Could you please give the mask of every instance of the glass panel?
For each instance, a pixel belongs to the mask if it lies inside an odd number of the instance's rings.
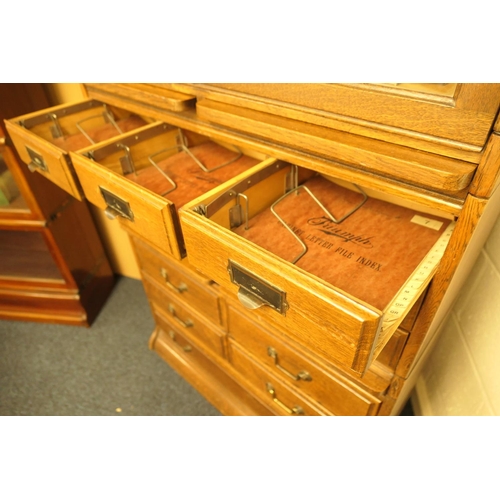
[[[28,207],[25,200],[21,194],[19,189],[1,153],[0,154],[0,211],[4,210],[25,212],[29,211]]]
[[[51,280],[64,281],[60,272],[53,258],[41,233],[29,231],[0,231],[0,278],[17,279],[44,280]]]

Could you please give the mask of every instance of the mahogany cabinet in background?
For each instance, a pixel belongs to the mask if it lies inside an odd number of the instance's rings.
[[[75,199],[36,172],[32,173],[20,159],[12,145],[4,126],[4,119],[46,107],[50,104],[42,84],[0,84],[0,315],[0,319],[61,323],[74,325],[89,326],[94,320],[114,286],[114,276],[87,205]]]

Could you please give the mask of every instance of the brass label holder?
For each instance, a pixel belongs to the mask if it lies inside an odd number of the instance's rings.
[[[38,169],[48,173],[48,167],[42,155],[39,153],[33,150],[28,146],[25,146],[28,154],[32,160],[28,166],[29,169],[32,173]]]
[[[286,311],[289,307],[286,298],[286,292],[283,291],[230,260],[229,259],[227,268],[232,283],[239,286],[238,298],[243,305],[249,309],[256,309],[264,305],[267,305],[281,314],[286,316]]]
[[[128,202],[120,198],[116,195],[108,191],[104,187],[99,186],[100,191],[107,206],[105,213],[108,218],[115,219],[118,215],[133,222],[134,220],[134,215]]]

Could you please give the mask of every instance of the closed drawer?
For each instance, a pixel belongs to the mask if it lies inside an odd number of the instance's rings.
[[[31,171],[37,171],[76,198],[82,201],[83,197],[78,180],[75,175],[69,157],[69,152],[82,149],[88,146],[146,125],[147,120],[118,108],[112,107],[95,100],[87,100],[79,103],[61,105],[25,115],[6,121],[6,127],[20,157],[27,164]]]
[[[374,151],[385,142],[404,160],[404,150],[409,146],[421,150],[471,162],[469,175],[463,170],[466,162],[457,162],[458,170],[445,168],[442,172],[447,177],[451,174],[457,182],[454,189],[459,189],[470,176],[479,158],[479,153],[485,144],[494,121],[500,100],[500,85],[495,84],[288,84],[237,83],[225,84],[194,85],[193,91],[206,98],[198,100],[197,109],[200,116],[215,123],[233,125],[236,119],[244,122],[238,127],[266,136],[280,128],[280,142],[301,145],[301,134],[311,130],[310,141],[314,142],[315,136],[322,137],[321,129],[333,131],[332,149],[324,154],[333,154],[340,144],[353,145],[357,138],[367,137],[381,140],[372,142],[371,147]],[[425,175],[416,182],[430,184],[434,181],[425,177],[426,165],[421,163],[421,172]],[[394,170],[395,176],[405,178],[407,172]],[[412,170],[417,166],[408,161],[408,170]],[[441,190],[444,183],[437,183],[434,188]],[[428,155],[428,162],[434,162],[432,155]]]
[[[268,372],[250,355],[236,343],[230,340],[228,344],[229,346],[229,355],[231,363],[242,376],[245,384],[249,386],[254,394],[258,398],[278,415],[307,416],[330,415],[327,410],[315,404],[305,396],[295,391],[293,387],[283,381],[279,378]]]
[[[190,262],[205,275],[211,278],[262,319],[273,324],[292,338],[309,346],[347,370],[362,375],[382,350],[424,290],[435,272],[455,224],[442,216],[425,213],[378,198],[374,192],[366,199],[359,187],[346,187],[305,169],[296,169],[284,162],[269,159],[210,193],[210,197],[200,197],[180,210],[181,223]]]
[[[224,348],[225,334],[214,325],[201,316],[192,309],[176,299],[173,295],[163,290],[146,276],[144,276],[143,283],[149,300],[156,315],[162,317],[165,322],[192,342],[202,346],[221,357],[225,357]]]
[[[110,218],[118,218],[126,229],[150,242],[155,247],[177,259],[181,259],[186,255],[176,210],[187,202],[204,193],[260,162],[251,152],[243,152],[227,144],[217,143],[204,136],[176,128],[160,122],[156,122],[133,132],[71,154],[71,159],[85,195],[89,202],[103,209]]]
[[[176,350],[180,355],[200,356],[197,349],[193,345],[193,344],[179,329],[172,325],[163,313],[155,310],[154,318],[156,323],[161,329],[159,335],[161,343],[163,343]],[[154,339],[156,344],[159,339],[157,337]],[[152,347],[155,348],[154,344]]]
[[[199,311],[215,323],[221,323],[219,300],[218,295],[210,284],[211,281],[190,270],[189,265],[185,263],[185,259],[181,262],[169,259],[156,251],[137,238],[133,238],[134,246],[141,270],[163,288],[178,296],[180,300]]]
[[[269,333],[233,307],[228,306],[229,335],[271,372],[274,376],[285,380],[294,387],[337,415],[375,415],[381,402],[374,396],[342,377],[333,375],[325,370],[283,341]]]

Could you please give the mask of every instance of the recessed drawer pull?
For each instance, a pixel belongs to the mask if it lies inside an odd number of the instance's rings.
[[[186,284],[181,282],[178,288],[177,286],[176,286],[172,284],[169,280],[167,269],[161,268],[161,272],[160,270],[161,275],[165,280],[166,285],[173,290],[179,293],[182,293],[188,291],[188,288]]]
[[[194,326],[194,324],[192,320],[188,319],[184,321],[177,316],[174,306],[171,304],[169,304],[168,309],[174,319],[184,327],[187,328]]]
[[[187,344],[184,346],[180,345],[177,340],[175,336],[175,332],[173,330],[169,330],[169,335],[174,342],[182,348],[185,352],[189,352],[192,351],[192,347],[191,346]]]
[[[294,406],[292,409],[287,406],[276,397],[276,393],[274,388],[269,382],[267,383],[266,384],[266,390],[270,393],[272,397],[274,402],[281,408],[289,414],[292,415],[303,415],[304,413],[303,409],[299,406]]]
[[[273,358],[275,366],[286,375],[292,379],[296,381],[310,381],[313,379],[308,372],[303,370],[296,375],[295,375],[280,365],[278,361],[278,353],[274,348],[269,346],[267,349],[268,355]]]
[[[286,293],[275,286],[267,282],[258,276],[245,269],[238,264],[229,260],[227,269],[232,283],[237,284],[239,288],[237,296],[242,305],[251,310],[256,309],[264,305],[272,308],[284,315],[289,306],[286,300]]]
[[[105,214],[108,218],[112,220],[119,216],[134,222],[134,215],[131,209],[130,205],[127,201],[122,199],[101,186],[99,186],[100,192],[106,204]]]
[[[30,172],[34,172],[38,169],[48,173],[48,167],[43,156],[39,153],[33,150],[29,146],[25,146],[29,156],[32,161],[28,164],[28,168]]]

